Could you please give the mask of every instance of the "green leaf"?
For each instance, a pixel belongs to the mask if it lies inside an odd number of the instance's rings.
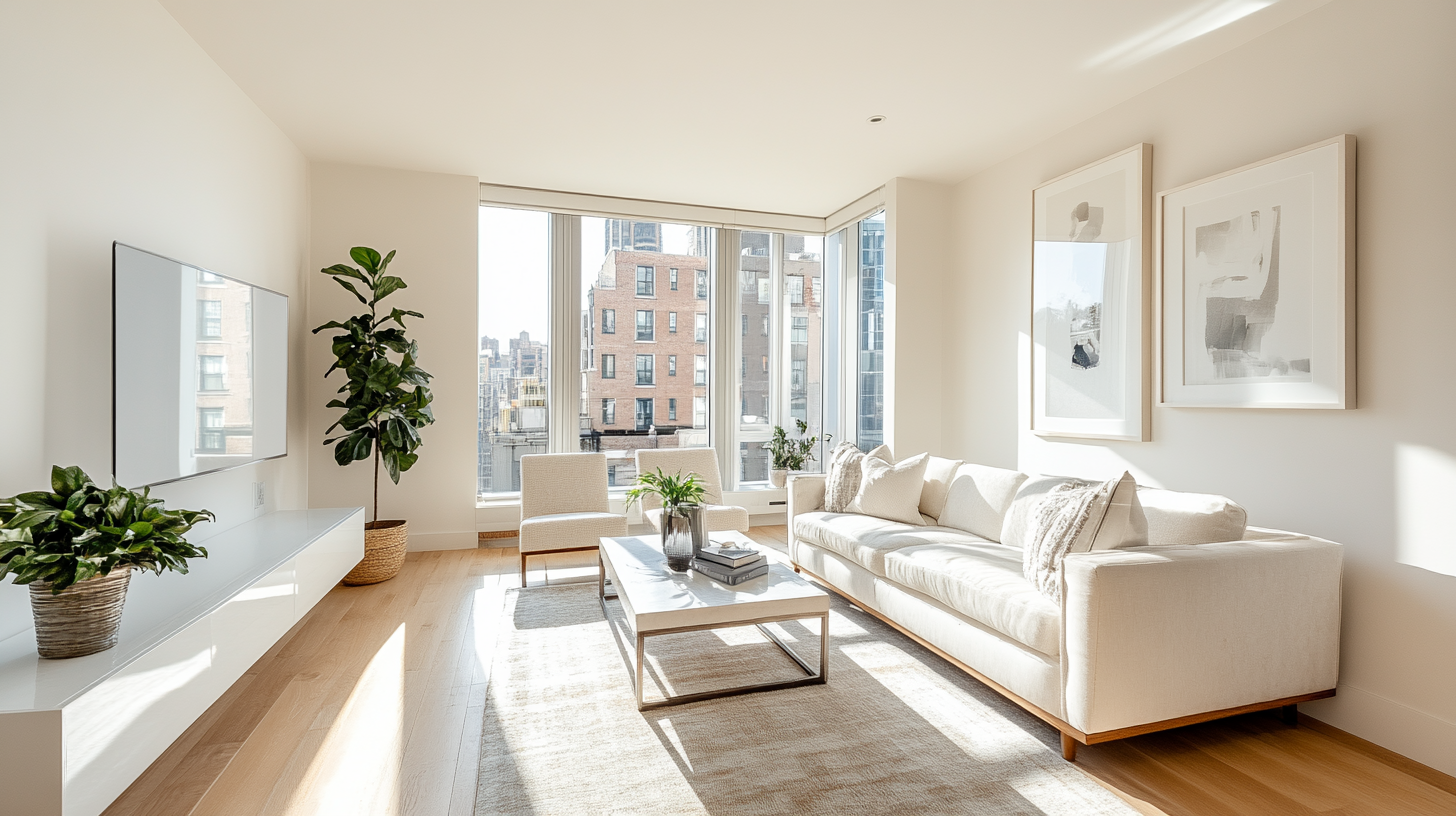
[[[362,304],[369,305],[369,301],[358,291],[352,283],[339,277],[330,278],[356,297]]]
[[[400,468],[398,460],[398,454],[395,452],[388,452],[382,456],[387,472],[394,484],[398,484],[400,472]]]
[[[355,279],[363,282],[368,283],[368,278],[361,272],[357,269],[343,264],[337,264],[327,268],[321,269],[321,273],[331,275],[341,275]]]
[[[144,521],[140,521],[130,524],[128,529],[139,537],[145,537],[151,535],[153,531],[153,525]]]
[[[351,455],[355,461],[363,461],[368,459],[372,452],[372,437],[366,433],[361,431],[351,435],[352,447]]]
[[[377,273],[379,269],[381,258],[378,252],[372,248],[364,247],[353,247],[350,251],[350,257],[357,263],[371,273]]]
[[[402,279],[395,276],[391,276],[385,275],[380,277],[376,282],[374,286],[374,297],[370,304],[376,304],[395,291],[402,289],[407,288],[407,285]]]

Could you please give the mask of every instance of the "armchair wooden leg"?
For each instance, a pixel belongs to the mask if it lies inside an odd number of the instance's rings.
[[[1075,761],[1078,743],[1074,738],[1067,734],[1061,733],[1061,746],[1063,759],[1070,762]]]
[[[520,555],[520,585],[523,589],[526,585],[527,580],[526,577],[526,553],[522,552]]]

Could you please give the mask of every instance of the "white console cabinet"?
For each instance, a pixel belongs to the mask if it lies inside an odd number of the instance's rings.
[[[0,763],[7,781],[0,812],[28,816],[97,816],[132,783],[149,765],[362,559],[364,516],[362,508],[293,510],[266,515],[205,540],[210,558],[189,563],[190,574],[133,574],[116,648],[85,657],[60,660],[41,659],[36,652],[33,628],[0,642]]]

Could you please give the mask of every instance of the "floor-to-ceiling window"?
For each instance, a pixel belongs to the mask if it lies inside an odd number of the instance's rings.
[[[548,387],[551,361],[549,346],[549,250],[547,213],[483,206],[480,211],[477,494],[483,496],[520,490],[520,456],[548,451],[549,436]]]
[[[866,451],[884,442],[884,351],[885,347],[884,268],[885,216],[883,211],[861,220],[857,226],[858,240],[857,306],[858,322],[857,340],[856,441],[860,448]]]

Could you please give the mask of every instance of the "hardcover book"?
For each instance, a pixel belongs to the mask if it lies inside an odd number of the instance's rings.
[[[760,559],[762,555],[758,551],[741,547],[705,547],[700,551],[699,556],[703,560],[721,564],[731,568],[735,568],[754,563]]]
[[[690,562],[693,569],[713,579],[728,585],[734,586],[765,575],[769,569],[769,565],[766,559],[757,564],[737,569],[730,569],[718,564],[695,558]]]

